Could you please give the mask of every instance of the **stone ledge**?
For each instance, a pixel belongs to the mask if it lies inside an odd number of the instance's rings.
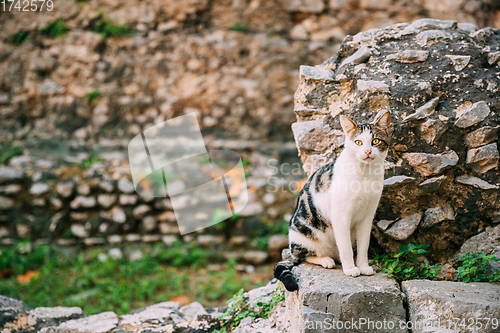
[[[413,323],[419,323],[423,326],[414,325],[412,333],[429,332],[441,332],[445,333],[468,332],[492,333],[500,331],[500,284],[486,283],[469,283],[442,281],[415,280],[402,282],[402,288],[406,295],[408,304],[409,320]],[[492,324],[493,317],[497,320],[497,325]],[[489,318],[489,327],[485,326]],[[441,329],[436,328],[440,325]]]
[[[457,333],[468,332],[487,333],[500,332],[500,283],[473,283],[421,280],[403,281],[401,289],[397,282],[385,274],[376,274],[372,276],[348,277],[339,269],[326,269],[310,264],[304,263],[292,268],[299,285],[299,291],[285,293],[285,308],[283,325],[288,333],[343,332],[368,332]],[[489,318],[489,327],[485,326]],[[346,324],[352,325],[346,328]]]
[[[361,276],[356,278],[348,277],[339,269],[326,269],[305,263],[295,267],[293,271],[299,285],[299,290],[294,292],[286,292],[286,316],[290,321],[291,333],[306,333],[330,331],[316,322],[326,323],[336,321],[348,322],[357,321],[361,318],[373,321],[387,320],[397,324],[401,321],[406,321],[406,313],[403,303],[405,298],[396,281],[385,274],[376,274],[372,276]],[[337,332],[372,332],[367,327],[361,328],[356,329],[340,330]],[[406,332],[406,330],[400,330],[396,324],[395,329],[387,332]]]

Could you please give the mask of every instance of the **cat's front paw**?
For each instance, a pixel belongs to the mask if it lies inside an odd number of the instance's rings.
[[[335,266],[335,262],[332,258],[328,257],[318,258],[318,264],[324,267],[325,268],[329,268],[329,269],[334,267]]]
[[[374,273],[373,269],[371,268],[373,267],[367,266],[365,267],[359,267],[359,268],[361,275],[373,275]]]
[[[354,268],[344,269],[343,270],[344,274],[349,276],[356,277],[360,275],[360,269],[357,267],[352,267]]]

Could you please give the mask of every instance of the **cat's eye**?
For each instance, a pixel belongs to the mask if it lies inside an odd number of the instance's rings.
[[[380,140],[376,138],[372,140],[372,144],[375,145],[381,142],[380,141]]]
[[[357,140],[356,139],[355,144],[359,146],[362,145],[362,141],[361,140]]]

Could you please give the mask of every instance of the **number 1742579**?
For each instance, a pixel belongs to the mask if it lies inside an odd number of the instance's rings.
[[[24,12],[45,11],[43,10],[49,11],[53,11],[53,0],[1,0],[0,5],[3,11],[15,11]]]

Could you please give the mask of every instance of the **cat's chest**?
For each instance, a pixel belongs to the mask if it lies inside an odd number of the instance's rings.
[[[383,177],[351,177],[346,179],[339,179],[337,186],[332,187],[332,192],[338,196],[342,196],[347,199],[354,200],[364,200],[368,198],[380,196],[382,192],[383,188]]]

